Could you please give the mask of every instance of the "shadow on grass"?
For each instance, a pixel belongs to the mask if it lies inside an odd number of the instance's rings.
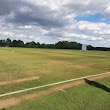
[[[110,88],[109,88],[104,85],[97,82],[88,80],[89,79],[84,79],[86,83],[90,85],[101,89],[105,91],[110,93]]]

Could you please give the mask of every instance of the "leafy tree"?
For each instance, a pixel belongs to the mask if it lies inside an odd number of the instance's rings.
[[[6,41],[3,39],[1,40],[0,41],[0,46],[4,47],[6,45]]]
[[[66,49],[76,49],[80,50],[82,46],[82,44],[75,42],[61,41],[57,42],[59,43],[53,44],[44,44],[46,43],[40,44],[38,41],[37,43],[33,41],[31,42],[27,42],[25,45],[24,42],[21,40],[15,40],[11,41],[11,39],[7,38],[6,40],[2,39],[0,41],[0,46],[5,47],[5,46],[12,47],[20,47],[35,48],[51,48]],[[102,47],[94,47],[90,45],[88,45],[87,48],[89,50],[99,50],[106,51],[110,51],[110,48]]]
[[[81,49],[81,44],[76,42],[72,42],[64,41],[59,41],[59,42],[55,44],[56,48],[63,49]]]
[[[11,46],[11,39],[7,38],[6,41],[6,46],[9,47]]]
[[[24,42],[20,40],[18,40],[18,45],[16,46],[20,47],[24,47]]]
[[[37,46],[37,44],[33,41],[31,42],[27,42],[25,45],[25,47],[32,48],[36,48]]]
[[[18,41],[17,40],[13,40],[11,46],[14,47],[18,47]]]

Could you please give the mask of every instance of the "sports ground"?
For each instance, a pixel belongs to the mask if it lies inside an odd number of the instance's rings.
[[[98,83],[99,85],[103,84],[101,85],[103,86],[99,87],[92,85],[86,83],[83,78],[78,80],[71,81],[64,83],[60,83],[56,85],[45,86],[45,87],[37,89],[33,89],[29,91],[21,92],[16,94],[12,94],[1,97],[0,98],[0,109],[6,108],[4,109],[9,110],[31,110],[29,109],[36,110],[79,110],[108,110],[110,107],[110,95],[109,91],[107,91],[110,87],[110,52],[106,51],[107,52],[101,51],[90,51],[72,50],[50,49],[38,49],[18,48],[0,48],[0,95],[15,92],[13,91],[25,90],[29,88],[38,87],[44,85],[53,84],[58,82],[67,81],[71,79],[75,79],[83,77],[88,76],[99,74],[103,75],[93,77],[89,77],[88,79]],[[102,74],[103,73],[108,73],[106,74]]]

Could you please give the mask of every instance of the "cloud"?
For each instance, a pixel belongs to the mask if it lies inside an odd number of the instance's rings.
[[[101,13],[99,14],[103,15],[103,20],[105,16],[106,17],[110,16],[110,1],[108,0],[102,0],[98,1],[88,0],[84,1],[80,0],[75,1],[71,0],[39,0],[0,0],[0,34],[11,38],[21,39],[25,41],[28,41],[33,40],[41,42],[45,41],[47,37],[48,37],[56,41],[61,40],[67,40],[71,41],[75,40],[80,41],[85,40],[93,45],[97,45],[98,44],[94,42],[101,42],[99,46],[110,46],[109,42],[107,41],[110,41],[110,33],[109,28],[110,30],[110,24],[108,24],[102,20],[102,22],[96,22],[98,23],[87,21],[75,21],[75,17],[82,15],[88,14],[88,15],[96,13]]]
[[[109,17],[110,13],[110,6],[108,6],[105,10],[105,15],[106,13]],[[110,4],[109,3],[109,5],[110,5]]]
[[[33,1],[33,3],[31,0],[31,2],[23,0],[20,0],[18,4],[15,1],[13,4],[12,0],[10,0],[9,5],[10,6],[6,7],[6,3],[7,5],[9,4],[5,1],[2,3],[0,3],[2,5],[3,3],[3,6],[1,8],[2,12],[2,16],[4,12],[4,17],[6,22],[17,23],[25,25],[26,24],[30,24],[43,26],[48,28],[48,27],[52,28],[50,27],[61,27],[67,24],[68,20],[64,17],[62,12],[60,12],[57,10],[53,10],[52,7],[48,6],[49,5],[44,5],[41,3]],[[3,7],[4,5],[4,9]]]

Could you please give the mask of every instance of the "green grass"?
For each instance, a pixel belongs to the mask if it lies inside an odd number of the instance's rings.
[[[86,84],[84,84],[68,89],[66,89],[66,93],[61,91],[55,92],[55,93],[40,97],[41,98],[30,100],[31,101],[26,101],[21,104],[20,105],[11,107],[8,109],[7,110],[39,110],[109,110],[110,106],[110,93],[107,92],[103,90]],[[98,80],[98,82],[105,85],[110,88],[110,78],[105,78],[107,79]]]
[[[20,48],[0,48],[0,82],[5,81],[18,79],[23,78],[27,78],[36,76],[40,77],[39,80],[31,81],[24,82],[10,85],[2,86],[0,86],[0,94],[1,94],[18,90],[46,84],[70,79],[89,75],[102,73],[105,72],[109,72],[110,70],[110,52],[106,51],[107,52],[101,51],[87,51],[71,50],[51,49],[38,49]],[[58,101],[60,101],[64,100],[65,103],[59,109],[60,105],[61,104],[59,104],[55,110],[68,110],[63,108],[66,102],[67,104],[66,99],[62,99],[62,98],[63,97],[59,95],[64,93],[57,92],[55,96],[51,95],[40,99],[36,101],[31,101],[36,105],[41,107],[40,103],[44,100],[44,102],[49,100],[51,102],[52,96],[53,96],[53,98],[58,96],[59,98],[61,97],[61,100]],[[73,89],[77,92],[82,92],[77,88],[79,87],[75,87],[75,89],[73,88],[69,90],[71,94],[70,95],[72,94],[72,89]],[[84,86],[78,86],[83,89],[84,88],[91,91],[91,88],[83,85]],[[26,105],[22,105],[21,104],[21,109],[19,107],[19,110],[28,110],[28,109],[24,109],[22,108]],[[30,105],[30,107],[28,105],[29,109],[32,106],[32,110],[34,110],[34,105]],[[70,104],[71,106],[75,106],[76,104],[71,103]],[[52,105],[51,104],[47,105],[47,109],[48,107],[53,105],[53,102]],[[22,94],[17,94],[19,95],[15,95],[15,97],[16,97]],[[14,95],[8,97],[4,97],[6,98],[13,97],[13,96]],[[106,100],[108,100],[106,96],[104,96]],[[27,106],[29,102],[25,102]],[[58,103],[62,104],[62,102],[58,102]],[[42,109],[44,108],[40,109],[38,110],[44,110]],[[51,108],[51,110],[54,109],[55,108]],[[24,93],[23,94],[28,94],[26,93],[28,92]],[[79,94],[81,96],[82,94],[83,93]],[[32,91],[30,92],[34,92],[36,91]],[[0,99],[4,99],[5,98],[1,98]],[[57,101],[55,104],[57,105]],[[70,96],[69,96],[67,97],[72,97]],[[86,102],[86,97],[85,100]]]
[[[37,81],[32,81],[31,83],[29,82],[17,84],[17,88],[16,85],[16,84],[1,87],[0,92],[1,93],[5,93],[9,91],[12,91],[21,89],[25,88],[30,87],[51,83],[55,82],[69,79],[79,77],[88,75],[101,73],[110,71],[110,52],[94,51],[85,51],[65,50],[60,50],[54,49],[56,50],[48,49],[35,49],[17,48],[0,48],[0,81],[4,81],[22,78],[37,76],[41,78]]]
[[[39,76],[43,79],[44,75],[45,76],[44,80],[49,78],[50,76],[50,82],[51,78],[56,80],[60,80],[83,76],[85,75],[96,74],[98,73],[110,71],[110,52],[104,52],[98,51],[100,52],[94,51],[85,51],[65,50],[55,50],[49,49],[51,50],[45,49],[36,49],[10,48],[0,48],[0,81],[4,81],[9,80],[33,76]],[[14,52],[14,53],[12,52],[13,50]]]

